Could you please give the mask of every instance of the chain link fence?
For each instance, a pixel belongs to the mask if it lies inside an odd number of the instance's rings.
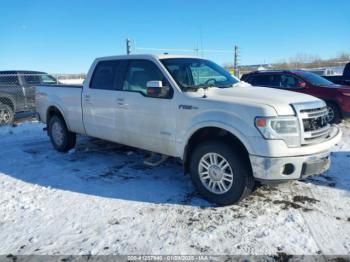
[[[85,77],[84,75],[78,75],[58,74],[52,75],[41,72],[25,71],[2,71],[0,74],[0,125],[10,125],[27,118],[35,116],[35,90],[36,86],[43,85],[70,84],[82,84]]]

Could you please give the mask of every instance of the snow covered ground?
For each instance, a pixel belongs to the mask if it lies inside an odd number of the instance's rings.
[[[332,154],[332,166],[330,171],[321,176],[276,186],[264,186],[257,188],[253,194],[238,205],[223,207],[216,207],[202,200],[196,193],[188,177],[182,175],[181,166],[176,160],[170,160],[157,168],[145,167],[142,163],[143,153],[96,139],[80,137],[76,149],[65,155],[54,151],[40,124],[33,121],[13,127],[0,127],[0,254],[176,254],[264,254],[275,255],[279,253],[294,254],[319,254],[350,255],[350,123],[342,124],[344,138]]]
[[[84,79],[59,79],[59,83],[64,84],[66,84],[71,85],[69,84],[75,85],[79,85],[83,84]]]

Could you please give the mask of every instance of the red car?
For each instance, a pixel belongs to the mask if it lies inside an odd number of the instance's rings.
[[[259,86],[282,89],[292,91],[308,94],[324,100],[327,104],[329,112],[329,123],[338,123],[345,118],[350,118],[350,86],[337,85],[320,76],[313,73],[301,70],[283,70],[279,71],[265,70],[250,73],[243,75],[241,79],[242,80],[249,83],[254,86]]]

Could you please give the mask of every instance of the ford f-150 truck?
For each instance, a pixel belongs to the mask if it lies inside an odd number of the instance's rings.
[[[325,172],[330,166],[330,150],[341,138],[341,130],[336,126],[329,125],[327,118],[327,108],[325,102],[312,96],[281,90],[266,89],[266,93],[261,91],[263,87],[253,87],[234,78],[220,66],[208,60],[193,57],[162,55],[129,55],[99,58],[93,62],[83,86],[39,86],[36,90],[37,111],[39,119],[47,125],[48,134],[54,147],[59,151],[66,152],[75,146],[77,134],[87,135],[141,149],[163,156],[177,157],[183,161],[184,173],[190,174],[194,185],[204,198],[220,205],[228,205],[238,201],[251,192],[255,181],[271,182],[298,179]]]

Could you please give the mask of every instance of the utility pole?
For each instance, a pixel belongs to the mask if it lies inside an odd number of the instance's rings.
[[[234,48],[234,75],[237,77],[239,77],[238,67],[238,63],[239,49],[237,45],[235,45]]]
[[[127,55],[130,55],[131,53],[131,44],[132,46],[131,41],[128,37],[126,40],[126,51]]]

